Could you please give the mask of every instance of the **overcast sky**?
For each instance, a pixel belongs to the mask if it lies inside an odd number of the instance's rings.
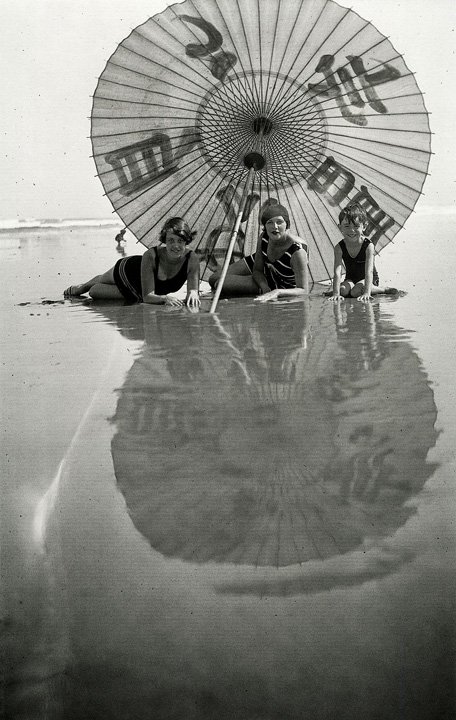
[[[91,157],[90,126],[91,96],[95,90],[97,79],[117,45],[135,27],[167,6],[164,0],[2,0],[0,12],[2,35],[0,54],[2,69],[2,130],[0,138],[1,169],[0,218],[57,217],[110,217],[112,208],[95,173],[95,166]],[[403,54],[409,69],[416,73],[417,82],[424,94],[433,133],[431,175],[426,182],[419,205],[455,207],[455,155],[454,146],[456,69],[455,50],[456,0],[340,0],[339,4],[349,6],[387,35],[396,49]]]

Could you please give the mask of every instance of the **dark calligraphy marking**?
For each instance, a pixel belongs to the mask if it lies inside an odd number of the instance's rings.
[[[179,137],[177,146],[173,149],[170,137],[166,133],[156,132],[147,139],[119,149],[105,155],[105,160],[113,169],[117,177],[120,193],[126,196],[153,185],[179,169],[179,160],[191,151],[199,141],[199,137],[194,129],[188,128],[183,131]]]
[[[347,199],[355,184],[355,176],[351,172],[336,161],[333,156],[328,156],[322,164],[307,179],[308,187],[320,194],[324,194],[329,204],[333,206],[337,206]]]
[[[381,70],[369,73],[365,70],[362,58],[349,55],[347,57],[355,74],[359,79],[370,106],[374,110],[379,113],[387,114],[387,108],[379,99],[373,87],[378,85],[398,79],[401,75],[400,71],[388,63],[384,63]]]
[[[351,198],[350,202],[356,202],[364,208],[368,219],[368,224],[364,234],[375,244],[384,233],[395,224],[395,220],[384,212],[375,200],[370,194],[366,186],[361,185],[361,189],[356,195]]]
[[[351,76],[349,68],[342,66],[333,71],[332,68],[335,57],[329,54],[321,57],[315,69],[324,75],[325,80],[318,83],[308,83],[308,89],[312,97],[319,96],[328,99],[335,99],[342,116],[351,123],[362,126],[367,125],[367,119],[363,113],[354,113],[350,110],[350,106],[363,109],[367,103],[376,112],[384,114],[388,112],[387,108],[379,98],[374,88],[378,85],[395,80],[401,76],[400,71],[388,63],[384,63],[380,70],[370,73],[366,71],[361,57],[351,55],[347,56],[355,77]],[[355,78],[359,80],[360,90],[355,86]],[[365,101],[360,93],[364,91]]]
[[[223,81],[226,77],[229,71],[237,62],[238,58],[234,53],[226,51],[222,49],[223,37],[219,31],[210,23],[202,18],[185,15],[181,15],[180,19],[186,22],[194,25],[201,29],[208,37],[206,44],[189,43],[185,48],[186,55],[193,58],[205,58],[207,60],[211,74],[219,80]]]
[[[332,156],[328,156],[322,164],[307,179],[307,186],[316,192],[325,196],[329,204],[333,206],[340,206],[356,202],[364,208],[368,219],[368,224],[364,234],[375,244],[382,235],[395,224],[395,220],[384,212],[369,192],[367,186],[361,185],[360,190],[353,195],[356,180],[354,174],[335,160]]]

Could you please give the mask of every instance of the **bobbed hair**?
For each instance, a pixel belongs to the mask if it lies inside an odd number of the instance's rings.
[[[354,203],[350,204],[341,210],[339,214],[339,223],[340,225],[345,218],[350,222],[358,226],[363,225],[367,222],[367,216],[365,211],[358,203]]]
[[[159,239],[161,243],[166,243],[166,235],[168,230],[172,230],[175,234],[184,239],[186,244],[190,244],[196,235],[196,231],[192,231],[187,223],[181,217],[174,217],[167,219],[160,232]]]

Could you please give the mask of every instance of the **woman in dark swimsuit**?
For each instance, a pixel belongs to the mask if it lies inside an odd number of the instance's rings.
[[[199,294],[199,260],[194,252],[185,248],[192,241],[195,234],[183,219],[175,217],[167,220],[160,233],[160,242],[165,246],[149,248],[142,256],[129,256],[118,260],[114,267],[84,283],[67,288],[64,292],[64,297],[74,297],[88,293],[93,299],[114,300],[124,299],[131,303],[140,302],[152,304],[180,305],[184,303],[173,295],[187,282],[187,293],[185,304],[192,309],[200,305]]]
[[[354,204],[346,207],[339,213],[339,227],[344,238],[334,247],[334,270],[332,300],[336,302],[347,297],[351,297],[363,302],[368,302],[373,294],[395,294],[399,292],[394,288],[380,287],[378,275],[374,265],[374,244],[363,235],[367,225],[367,215],[360,205]],[[344,267],[346,276],[342,282],[341,278]]]
[[[229,267],[222,290],[222,295],[254,295],[260,303],[286,296],[308,295],[308,262],[307,245],[302,239],[289,233],[290,222],[288,211],[284,206],[277,204],[269,204],[264,207],[261,216],[263,229],[258,242],[255,254],[234,263]],[[212,287],[216,287],[220,274],[216,272],[208,279]]]

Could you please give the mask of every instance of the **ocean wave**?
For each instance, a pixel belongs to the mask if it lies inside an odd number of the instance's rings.
[[[108,219],[99,218],[71,219],[62,219],[50,218],[40,219],[32,218],[20,219],[14,218],[12,219],[0,219],[0,232],[22,231],[26,230],[66,229],[74,227],[113,227],[121,225],[121,221],[112,218]]]

